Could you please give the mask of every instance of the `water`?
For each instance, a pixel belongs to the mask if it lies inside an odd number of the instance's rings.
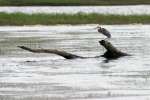
[[[9,7],[11,6],[7,7],[8,6],[4,7],[0,7],[0,12],[5,12],[10,13],[19,12],[31,14],[34,13],[60,13],[73,14],[81,12],[86,13],[91,13],[108,14],[112,14],[127,15],[138,14],[136,15],[150,14],[150,5],[132,5],[128,6],[66,6],[68,7],[64,6],[58,6],[60,7],[56,6],[57,7],[53,6],[48,6],[40,7],[42,6],[37,6],[31,7],[33,6],[17,7]]]
[[[104,39],[105,37],[93,29],[97,25],[81,25],[77,26],[65,25],[58,25],[56,26],[1,26],[0,29],[0,95],[0,99],[3,100],[138,100],[136,99],[145,100],[149,100],[150,98],[150,55],[150,25],[102,25],[106,28],[112,33],[112,37],[109,41],[113,44],[118,48],[125,52],[133,55],[131,56],[123,57],[116,60],[106,61],[106,58],[96,58],[80,59],[68,60],[56,55],[52,54],[39,54],[31,53],[16,47],[19,45],[27,46],[33,48],[49,48],[62,50],[82,56],[91,57],[103,54],[105,51],[103,47],[98,44],[98,41]]]

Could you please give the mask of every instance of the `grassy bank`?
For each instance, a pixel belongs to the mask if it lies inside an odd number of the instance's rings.
[[[41,5],[57,6],[55,5],[60,6],[66,5],[64,6],[75,5],[79,5],[77,6],[84,5],[126,5],[141,4],[150,4],[150,0],[0,0],[0,6],[26,6]]]
[[[10,14],[6,13],[0,13],[0,25],[34,25],[39,24],[46,25],[63,24],[127,24],[138,23],[149,24],[150,22],[150,15],[126,15],[128,16],[122,15],[110,15],[94,14],[96,13],[90,14],[85,14],[81,13],[69,15],[67,14],[31,14],[15,13]]]

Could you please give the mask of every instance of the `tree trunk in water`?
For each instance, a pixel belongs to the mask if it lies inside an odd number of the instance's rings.
[[[63,57],[67,59],[72,59],[79,58],[83,58],[85,57],[81,57],[70,53],[64,52],[66,51],[61,51],[53,49],[33,49],[23,46],[18,46],[18,47],[31,52],[36,53],[51,53],[62,56]]]
[[[101,56],[109,59],[113,59],[118,58],[124,56],[129,56],[129,54],[122,52],[115,47],[109,42],[105,40],[101,40],[100,42],[99,40],[100,45],[102,45],[107,51]]]
[[[129,55],[120,51],[109,42],[105,40],[101,40],[100,42],[99,40],[100,45],[102,45],[106,50],[106,52],[101,56],[104,57],[108,59],[113,59],[118,58],[122,56],[127,56]],[[36,53],[52,53],[63,57],[67,59],[83,58],[89,58],[87,57],[83,57],[73,54],[63,51],[61,51],[53,49],[33,49],[23,46],[18,46],[18,47],[31,52]],[[96,56],[96,57],[100,57],[100,56]]]

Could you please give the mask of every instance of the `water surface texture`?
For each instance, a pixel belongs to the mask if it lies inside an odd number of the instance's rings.
[[[60,13],[73,14],[81,12],[86,13],[92,13],[107,14],[111,14],[128,15],[136,14],[139,15],[146,14],[150,14],[150,5],[132,5],[128,6],[66,6],[68,7],[64,6],[56,6],[58,7],[52,6],[48,6],[40,7],[42,6],[37,6],[31,7],[33,6],[17,7],[9,7],[11,6],[7,7],[8,6],[4,7],[0,7],[0,12],[5,12],[9,13],[18,12],[26,13],[30,14],[35,13]]]
[[[0,99],[3,100],[138,100],[149,100],[150,98],[150,42],[150,25],[102,25],[106,28],[112,33],[112,38],[108,40],[118,48],[123,51],[133,55],[114,60],[108,61],[104,58],[96,58],[80,59],[68,60],[56,55],[52,54],[39,54],[31,53],[16,47],[19,45],[27,46],[33,48],[48,48],[55,49],[64,50],[68,52],[87,57],[91,57],[103,54],[106,50],[98,44],[99,40],[105,39],[105,36],[102,35],[95,30],[96,25],[81,25],[77,26],[65,25],[58,25],[56,26],[4,26],[0,27]]]

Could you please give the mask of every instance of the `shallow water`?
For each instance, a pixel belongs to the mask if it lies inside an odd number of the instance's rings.
[[[112,33],[112,37],[109,41],[113,44],[118,48],[127,53],[132,54],[132,56],[125,57],[114,60],[108,61],[104,58],[96,58],[80,59],[68,60],[56,55],[50,54],[36,54],[17,48],[18,45],[22,45],[27,46],[33,48],[48,48],[64,50],[68,52],[76,54],[82,56],[91,57],[103,54],[105,51],[103,47],[98,44],[99,40],[105,39],[105,37],[99,33],[94,29],[97,25],[82,25],[78,26],[64,25],[59,25],[55,26],[1,26],[0,29],[0,95],[0,99],[3,100],[70,100],[135,100],[150,100],[150,51],[150,25],[102,25],[106,28]]]
[[[7,7],[8,6],[4,7],[0,7],[0,12],[5,12],[10,13],[19,12],[32,14],[33,13],[60,13],[73,14],[81,12],[86,13],[93,13],[106,14],[110,14],[129,15],[136,14],[140,15],[145,14],[150,14],[150,5],[131,5],[129,6],[66,6],[68,7],[64,6],[48,6],[40,7],[42,6],[37,6],[31,7],[33,6],[17,7],[14,6],[10,7],[11,6]]]

